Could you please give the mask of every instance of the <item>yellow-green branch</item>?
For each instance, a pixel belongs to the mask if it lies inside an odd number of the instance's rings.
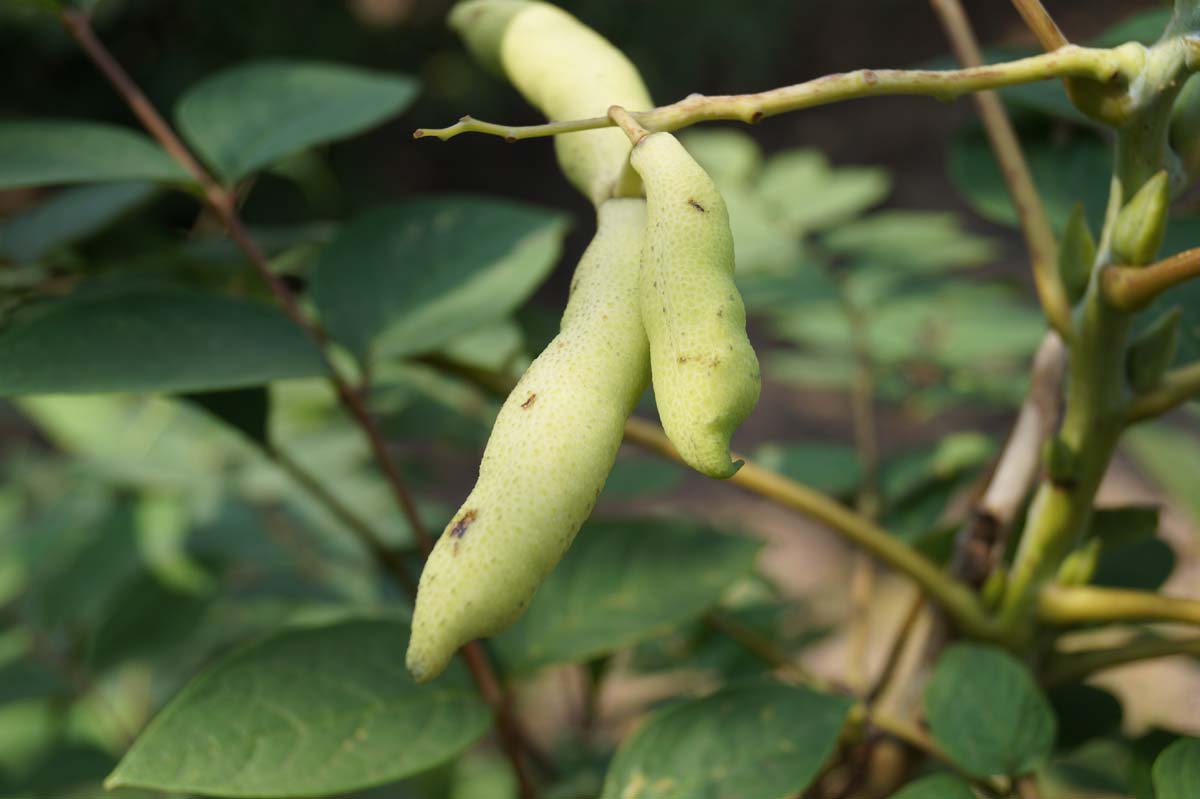
[[[996,628],[983,610],[975,594],[964,584],[950,576],[910,546],[867,519],[820,492],[759,466],[739,455],[734,455],[745,463],[729,482],[824,523],[836,532],[889,566],[911,578],[968,635],[985,638],[995,637]],[[625,425],[625,439],[678,462],[682,462],[666,435],[654,424],[632,417]]]
[[[1040,592],[1037,611],[1039,620],[1051,625],[1069,625],[1096,622],[1172,622],[1200,625],[1200,600],[1175,597],[1144,591],[1090,587],[1047,586]]]
[[[1047,662],[1042,672],[1042,679],[1048,685],[1076,682],[1100,671],[1146,660],[1182,655],[1200,658],[1200,636],[1181,638],[1160,637],[1147,635],[1139,637],[1120,646],[1055,654]]]
[[[1135,311],[1143,308],[1165,291],[1192,278],[1200,277],[1200,248],[1193,248],[1145,267],[1109,266],[1102,272],[1102,286],[1106,299],[1117,308],[1127,311]]]
[[[705,121],[731,120],[755,123],[767,117],[846,100],[887,95],[921,95],[949,101],[965,94],[1050,79],[1078,77],[1106,83],[1119,78],[1131,79],[1141,66],[1140,45],[1126,45],[1111,49],[1086,48],[1070,45],[1053,52],[999,64],[955,70],[920,70],[866,69],[821,77],[807,82],[751,94],[714,96],[692,95],[676,103],[649,110],[629,113],[638,124],[651,131],[672,131]],[[512,126],[490,123],[466,115],[455,124],[442,129],[417,129],[414,138],[434,137],[444,141],[462,133],[472,132],[500,136],[509,142],[609,127],[615,124],[608,116],[527,126]]]
[[[1156,388],[1140,395],[1134,399],[1129,408],[1127,418],[1128,424],[1159,416],[1191,399],[1200,398],[1200,361],[1176,369],[1167,373]]]

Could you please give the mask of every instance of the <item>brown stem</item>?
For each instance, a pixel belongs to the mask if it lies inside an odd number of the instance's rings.
[[[1071,336],[1071,306],[1058,271],[1058,252],[1057,243],[1016,134],[999,97],[994,91],[981,91],[974,96],[980,116],[1020,222],[1030,256],[1037,292],[1045,314],[1052,327],[1067,341]],[[931,0],[959,61],[968,68],[979,67],[983,64],[979,47],[959,0]]]
[[[197,180],[203,190],[204,200],[226,227],[232,240],[243,252],[281,305],[286,315],[309,335],[317,346],[340,401],[366,436],[373,454],[409,524],[414,539],[425,554],[431,550],[432,541],[397,466],[388,451],[381,432],[367,408],[362,394],[352,386],[331,361],[327,351],[328,341],[324,331],[305,316],[296,298],[284,282],[271,270],[266,256],[250,235],[238,213],[234,193],[220,185],[195,158],[133,80],[94,33],[89,15],[83,11],[64,10],[60,17],[68,31],[112,85],[151,136]],[[493,709],[502,743],[514,767],[523,797],[534,797],[533,785],[521,755],[522,737],[505,696],[482,648],[476,642],[463,647],[462,654],[484,698]],[[401,560],[371,543],[370,548],[387,571],[408,588],[412,582]],[[289,470],[302,482],[306,473]],[[361,534],[362,530],[351,524],[351,529]]]
[[[1013,4],[1018,12],[1044,49],[1048,52],[1056,50],[1068,44],[1068,41],[1040,0],[1012,0]]]
[[[410,525],[414,539],[422,549],[429,551],[431,540],[397,467],[387,451],[382,435],[366,408],[362,396],[353,389],[328,358],[327,349],[328,341],[322,329],[306,318],[295,296],[279,276],[271,270],[266,256],[249,234],[237,211],[235,194],[232,190],[222,187],[198,161],[129,75],[95,34],[88,14],[82,11],[64,10],[60,16],[68,31],[107,79],[147,131],[201,186],[205,201],[227,229],[231,238],[246,256],[291,320],[305,330],[317,346],[340,400],[367,437],[374,455]]]
[[[1015,787],[1017,796],[1021,799],[1041,799],[1041,794],[1037,784],[1036,777],[1032,775],[1027,775],[1017,779]]]
[[[1138,267],[1112,265],[1103,269],[1101,287],[1107,300],[1117,308],[1127,311],[1137,311],[1145,307],[1158,296],[1169,289],[1192,278],[1200,277],[1200,247],[1185,251],[1150,265]]]

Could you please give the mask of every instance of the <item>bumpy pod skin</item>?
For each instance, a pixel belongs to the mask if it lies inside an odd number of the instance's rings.
[[[604,116],[611,105],[620,105],[632,111],[649,109],[654,106],[635,66],[607,40],[558,7],[540,1],[521,4],[513,0],[470,0],[455,7],[450,17],[450,25],[462,35],[478,59],[485,64],[498,62],[506,76],[527,100],[553,121]],[[609,197],[641,194],[636,185],[629,186],[629,173],[624,169],[630,149],[628,138],[617,128],[563,134],[554,138],[559,163],[567,179],[597,206]]]
[[[477,483],[436,544],[421,575],[407,657],[407,668],[419,683],[435,678],[462,644],[499,633],[516,621],[549,571],[558,563],[591,511],[611,469],[622,438],[624,424],[648,382],[648,346],[637,307],[639,257],[646,220],[646,203],[640,199],[612,199],[599,208],[597,234],[579,262],[560,333],[531,365],[501,408],[483,456]]]
[[[758,359],[747,337],[744,305],[734,282],[734,247],[725,203],[712,180],[672,134],[661,132],[644,137],[633,150],[630,161],[643,180],[647,196],[648,216],[639,290],[642,318],[650,344],[654,393],[663,427],[684,460],[698,472],[720,479],[732,477],[741,463],[732,463],[729,451],[731,435],[756,405],[761,390]]]

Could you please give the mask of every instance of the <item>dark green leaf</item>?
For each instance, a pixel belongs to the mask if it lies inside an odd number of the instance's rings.
[[[49,303],[37,314],[0,330],[0,395],[160,391],[195,391],[263,384],[271,380],[320,375],[325,370],[316,348],[302,330],[268,305],[215,295],[160,289],[135,289],[114,293],[87,294]]]
[[[651,717],[619,749],[608,772],[601,799],[699,799],[703,797],[753,797],[757,799],[782,799],[803,792],[832,753],[853,700],[814,692],[809,689],[772,684],[754,684],[728,688],[703,699],[683,702]]]
[[[1177,309],[1181,310],[1176,365],[1200,361],[1200,279],[1190,279],[1163,293],[1147,311],[1140,315],[1139,327],[1144,329],[1162,314]],[[1163,256],[1167,257],[1200,245],[1200,219],[1193,217],[1179,217],[1170,219],[1162,251]]]
[[[1147,45],[1153,44],[1163,33],[1172,17],[1172,13],[1168,8],[1144,10],[1133,14],[1108,29],[1093,41],[1093,45],[1099,47],[1112,47],[1132,41]]]
[[[5,153],[0,163],[0,189],[30,186],[103,181],[148,181],[175,183],[189,181],[189,175],[152,141],[141,134],[125,128],[97,123],[53,120],[0,122],[0,152]]]
[[[1129,776],[1133,753],[1127,743],[1118,737],[1091,739],[1064,756],[1055,757],[1039,776],[1043,776],[1055,788],[1047,791],[1050,796],[1092,796],[1093,792],[1105,797],[1117,795],[1124,796],[1130,794]]]
[[[215,417],[241,432],[257,444],[265,447],[268,443],[268,425],[270,396],[264,386],[185,394],[181,397],[201,407]]]
[[[504,201],[459,197],[432,199],[376,210],[343,227],[322,253],[314,275],[312,295],[332,336],[358,352],[392,356],[428,352],[474,328],[504,319],[533,292],[550,271],[558,257],[566,227],[564,217],[538,208]]]
[[[618,458],[604,486],[603,497],[610,499],[616,498],[625,499],[647,496],[665,497],[681,483],[686,475],[684,469],[674,463],[660,458],[635,456]]]
[[[696,617],[715,604],[724,590],[752,568],[760,544],[751,539],[719,534],[708,529],[664,521],[594,522],[585,527],[566,556],[542,586],[518,623],[495,640],[509,667],[524,671],[553,663],[582,661],[632,645],[665,632]]]
[[[1091,582],[1101,586],[1155,591],[1172,575],[1176,560],[1174,552],[1166,542],[1158,538],[1145,538],[1137,541],[1121,544],[1107,545],[1102,548],[1096,571]]]
[[[1108,195],[1111,167],[1111,148],[1095,135],[1080,132],[1070,136],[1054,135],[1054,131],[1044,127],[1022,131],[1022,145],[1048,214],[1056,229],[1063,229],[1076,202],[1083,202],[1087,220],[1094,229],[1102,219]],[[985,135],[979,127],[970,126],[956,134],[949,149],[949,171],[956,188],[981,216],[1001,224],[1017,226],[1017,216],[1008,196],[1004,181]]]
[[[1170,745],[1156,760],[1153,769],[1153,783],[1155,791],[1155,799],[1194,799],[1200,795],[1200,738],[1184,738]]]
[[[1051,751],[1056,733],[1055,718],[1047,700],[1038,689],[1028,671],[1010,655],[997,648],[973,644],[956,644],[945,650],[926,689],[925,706],[933,737],[957,764],[976,776],[1003,775],[1016,776],[1028,773],[1042,763]]]
[[[176,115],[181,132],[227,182],[231,183],[276,160],[310,146],[339,139],[361,132],[404,110],[415,97],[418,84],[409,77],[372,72],[339,64],[302,62],[266,61],[236,66],[209,77],[189,90],[179,102]]]
[[[208,605],[208,598],[202,595],[187,593],[164,583],[148,571],[142,571],[126,581],[110,602],[106,603],[104,616],[91,642],[89,660],[92,667],[100,671],[125,660],[162,651],[185,639],[200,621]]]
[[[490,723],[489,711],[458,666],[432,685],[416,686],[403,667],[408,634],[406,625],[391,620],[347,620],[324,627],[289,629],[242,649],[196,678],[150,723],[109,778],[108,786],[135,786],[234,797],[327,796],[394,781],[447,761],[482,736]]]
[[[1048,698],[1058,720],[1057,749],[1071,750],[1090,740],[1108,735],[1119,731],[1123,715],[1121,703],[1113,694],[1100,688],[1084,684],[1069,684],[1056,687],[1050,691]]]
[[[153,184],[142,182],[103,184],[66,189],[38,205],[0,224],[0,256],[21,263],[34,261],[56,248],[84,238],[102,229],[150,197],[156,189]]]
[[[1152,729],[1151,731],[1134,740],[1132,747],[1132,759],[1129,765],[1129,788],[1136,799],[1157,799],[1153,783],[1153,767],[1159,755],[1173,743],[1179,739],[1179,735],[1160,729]]]
[[[936,774],[913,782],[891,796],[890,799],[974,799],[975,795],[968,784],[958,777],[948,774]]]
[[[1093,512],[1088,532],[1089,537],[1099,538],[1106,547],[1132,543],[1157,535],[1161,510],[1157,505],[1129,505],[1128,506],[1097,508]]]
[[[847,445],[813,443],[784,446],[780,444],[770,443],[762,446],[754,454],[755,462],[800,482],[827,493],[842,496],[850,494],[858,484],[861,474],[858,457],[854,449]]]

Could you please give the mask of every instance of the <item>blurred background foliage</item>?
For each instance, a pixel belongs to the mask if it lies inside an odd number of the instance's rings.
[[[136,733],[213,659],[284,624],[325,624],[358,613],[406,615],[403,594],[378,576],[353,529],[364,523],[397,548],[411,540],[360,434],[341,413],[307,341],[261,301],[267,296],[214,221],[159,173],[59,187],[20,180],[13,151],[0,155],[0,383],[0,587],[0,797],[93,797]],[[499,400],[463,371],[511,380],[555,332],[572,264],[592,233],[589,208],[559,177],[546,141],[511,146],[484,136],[414,143],[410,130],[471,115],[522,124],[538,119],[509,88],[478,70],[442,23],[449,0],[352,0],[320,3],[105,0],[95,4],[97,30],[155,103],[243,197],[243,215],[272,261],[340,344],[339,361],[371,377],[371,400],[432,529],[439,529],[470,483]],[[736,443],[765,465],[851,502],[867,480],[878,483],[883,524],[934,557],[944,558],[968,494],[987,470],[1024,391],[1029,359],[1042,334],[1011,206],[970,107],[899,97],[803,112],[753,129],[717,125],[689,131],[683,140],[718,182],[730,206],[741,286],[767,379],[763,403]],[[593,522],[520,624],[493,644],[507,674],[523,676],[526,705],[540,709],[562,694],[545,669],[573,663],[584,694],[615,668],[632,684],[666,674],[670,683],[608,712],[600,735],[585,699],[576,733],[550,712],[542,733],[568,768],[553,797],[596,796],[615,738],[644,706],[707,684],[764,674],[765,666],[713,630],[714,612],[798,654],[827,645],[837,618],[773,544],[773,531],[747,500],[723,509],[702,480],[636,451],[622,452]],[[679,0],[562,2],[632,56],[658,99],[759,89],[854,68],[950,64],[927,5],[911,0],[800,3],[760,0],[749,10]],[[0,3],[0,121],[64,119],[131,125],[127,111],[38,1]],[[1060,230],[1077,203],[1095,231],[1107,197],[1110,151],[1103,134],[1077,115],[1056,83],[1005,91],[1052,218]],[[1089,727],[1060,749],[1047,778],[1063,798],[1097,786],[1128,793],[1170,733],[1122,738],[1117,722]],[[1125,460],[1198,523],[1196,407],[1132,432]],[[486,747],[433,771],[401,763],[374,782],[424,774],[356,797],[511,796],[511,775]],[[1048,3],[1073,38],[1109,43],[1157,37],[1167,15],[1157,2]],[[1124,564],[1149,588],[1194,572],[1195,539],[1159,541],[1157,514],[1144,531],[1157,544],[1123,549]],[[1002,2],[971,10],[996,59],[1033,51],[1012,11]],[[848,397],[868,378],[883,456],[877,475],[857,450]],[[280,121],[292,80],[330,104],[295,138]],[[1185,307],[1181,359],[1200,357],[1200,283],[1163,300]],[[1195,246],[1200,235],[1193,199],[1183,199],[1163,253]],[[803,568],[844,574],[845,555],[818,550]],[[463,709],[464,728],[437,740],[450,751],[479,732]],[[304,475],[313,475],[350,515],[315,497]],[[334,628],[351,643],[378,633],[349,624]],[[251,118],[255,91],[277,103]],[[122,788],[118,796],[165,795]]]

